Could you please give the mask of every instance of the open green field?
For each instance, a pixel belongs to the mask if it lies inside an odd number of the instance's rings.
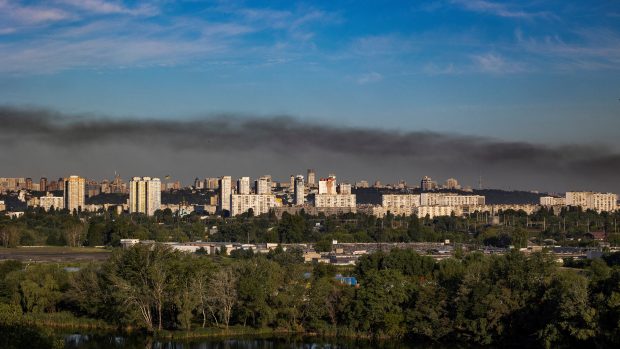
[[[7,248],[0,248],[0,260],[7,260],[9,259],[23,261],[46,262],[60,262],[83,261],[101,261],[108,258],[111,251],[103,248],[78,247],[41,246],[43,247],[29,247]]]

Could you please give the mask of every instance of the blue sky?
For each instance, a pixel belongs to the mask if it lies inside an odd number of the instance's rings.
[[[240,113],[254,116],[289,115],[312,122],[363,127],[450,132],[547,143],[604,143],[620,149],[620,120],[620,1],[496,1],[474,0],[432,1],[321,1],[303,2],[281,1],[166,1],[62,0],[28,1],[0,0],[0,104],[15,106],[38,106],[71,113],[88,113],[118,117],[185,118],[214,113]]]

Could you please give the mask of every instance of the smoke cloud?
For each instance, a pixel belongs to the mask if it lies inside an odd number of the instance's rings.
[[[170,174],[186,183],[195,177],[216,176],[228,174],[233,176],[271,174],[283,180],[290,174],[303,173],[306,168],[316,168],[321,176],[334,171],[340,179],[352,181],[363,179],[389,182],[404,179],[412,183],[425,174],[440,180],[453,176],[465,184],[475,185],[481,175],[486,187],[513,189],[535,189],[548,191],[585,190],[617,191],[620,187],[617,178],[620,168],[620,154],[605,145],[583,144],[552,145],[506,141],[493,138],[434,132],[388,130],[330,126],[305,122],[289,116],[257,117],[231,114],[211,115],[200,118],[171,120],[151,119],[117,119],[91,115],[68,115],[49,110],[0,107],[0,177],[16,176],[37,178],[44,175],[52,177],[75,173],[96,179],[104,178],[117,171],[127,177],[138,175],[162,176]]]

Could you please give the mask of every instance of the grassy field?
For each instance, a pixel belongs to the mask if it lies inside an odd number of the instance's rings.
[[[107,259],[111,251],[103,248],[81,247],[40,246],[39,247],[0,248],[0,260],[5,260],[10,259],[22,261],[47,262],[61,262],[84,261],[99,261]]]

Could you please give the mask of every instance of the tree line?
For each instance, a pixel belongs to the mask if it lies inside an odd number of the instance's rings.
[[[267,328],[295,332],[390,338],[407,338],[420,341],[461,342],[479,345],[522,344],[532,346],[590,345],[611,346],[620,344],[620,254],[609,255],[576,269],[561,268],[551,255],[540,253],[529,255],[514,252],[501,256],[489,256],[478,253],[437,261],[409,250],[379,252],[361,257],[355,267],[347,271],[358,279],[359,287],[343,285],[333,277],[338,271],[332,266],[320,264],[311,266],[303,263],[300,251],[277,249],[267,254],[237,253],[232,256],[213,256],[182,253],[164,245],[155,244],[115,250],[107,262],[89,265],[76,272],[67,272],[56,265],[36,264],[27,266],[11,260],[0,264],[0,306],[22,316],[29,314],[69,313],[82,319],[97,319],[113,325],[139,327],[148,332],[198,330],[205,328],[225,329],[230,327]]]
[[[164,242],[182,242],[199,240],[253,243],[285,243],[316,242],[324,245],[333,240],[344,242],[441,242],[445,240],[500,247],[525,247],[529,240],[541,243],[545,240],[565,246],[582,246],[599,245],[587,233],[598,231],[606,232],[607,240],[613,245],[620,245],[620,213],[600,213],[575,209],[564,209],[556,214],[544,208],[530,215],[522,211],[505,211],[498,214],[499,224],[493,224],[489,214],[475,212],[465,217],[448,216],[436,217],[397,216],[390,214],[380,218],[360,213],[351,213],[334,216],[312,216],[303,212],[293,215],[285,213],[279,218],[272,213],[255,216],[250,212],[236,217],[227,218],[203,216],[194,213],[181,217],[168,209],[157,211],[152,218],[139,214],[119,214],[110,211],[92,212],[81,212],[75,216],[65,211],[46,212],[40,209],[28,209],[22,217],[15,219],[0,215],[0,246],[11,247],[22,245],[99,246],[118,246],[122,238],[134,238]]]

